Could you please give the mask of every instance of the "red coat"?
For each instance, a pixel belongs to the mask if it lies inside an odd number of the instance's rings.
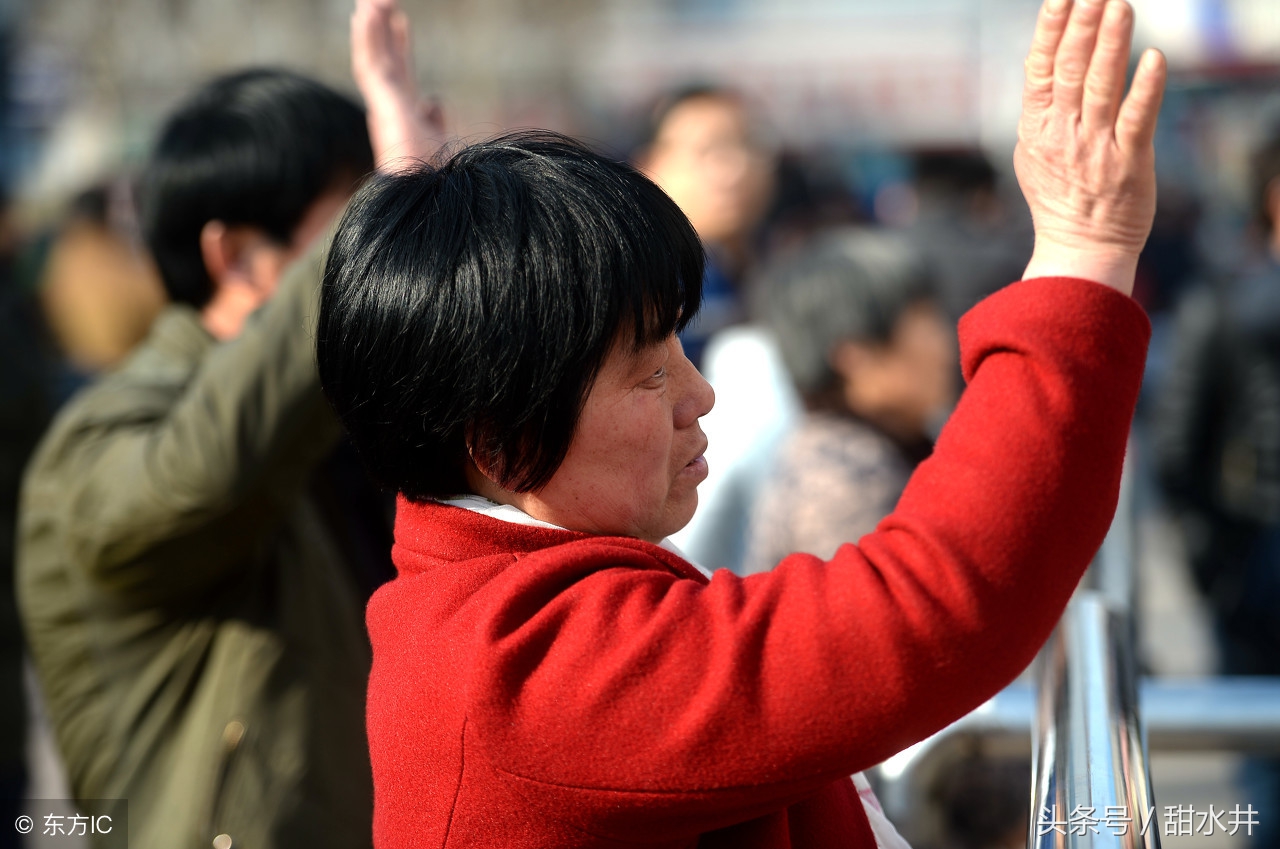
[[[510,524],[454,507],[400,501],[394,553],[400,576],[375,594],[367,614],[374,652],[367,716],[375,785],[375,845],[381,849],[408,847],[868,847],[874,840],[849,778],[964,715],[1007,684],[1026,666],[1049,633],[1107,529],[1113,513],[1127,434],[1142,374],[1149,324],[1134,301],[1096,284],[1064,278],[1017,283],[976,307],[961,324],[962,360],[969,387],[929,460],[915,473],[895,512],[856,545],[844,545],[829,562],[797,553],[768,573],[742,578],[722,569],[709,581],[677,556],[646,542]]]

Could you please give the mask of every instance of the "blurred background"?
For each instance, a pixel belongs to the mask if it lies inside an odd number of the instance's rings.
[[[766,176],[751,202],[760,207],[723,238],[700,228],[741,307],[705,334],[759,315],[746,306],[757,271],[823,229],[853,225],[902,231],[931,265],[937,301],[949,325],[980,297],[1019,277],[1030,251],[1030,225],[1011,170],[1024,57],[1039,4],[1027,0],[401,0],[411,19],[420,87],[443,105],[452,131],[465,139],[530,125],[564,131],[656,170],[659,104],[690,85],[731,93]],[[164,297],[138,239],[131,187],[158,125],[179,100],[216,73],[251,65],[286,65],[351,92],[347,23],[352,0],[0,0],[0,426],[3,438],[0,551],[11,551],[13,505],[22,463],[52,412],[75,388],[117,363],[146,332]],[[1195,552],[1204,546],[1188,504],[1161,470],[1159,414],[1180,356],[1179,334],[1196,294],[1221,293],[1267,258],[1270,233],[1258,217],[1255,151],[1280,130],[1280,3],[1275,0],[1133,0],[1138,22],[1134,53],[1158,45],[1169,57],[1171,79],[1157,140],[1161,203],[1135,293],[1152,315],[1155,333],[1134,442],[1141,662],[1150,673],[1200,677],[1233,667],[1221,655],[1221,601]],[[1234,805],[1262,778],[1243,776],[1237,755],[1160,756],[1153,758],[1157,804]],[[64,793],[36,702],[0,716],[0,725],[33,729],[9,786],[44,799]],[[938,804],[968,811],[999,795],[1000,776],[977,771],[962,791],[954,778],[938,791]],[[21,665],[11,598],[0,606],[8,670]],[[1265,845],[1240,836],[1165,836],[1171,846]],[[1000,844],[992,832],[955,830],[939,844],[973,849]],[[1274,783],[1262,819],[1280,821],[1280,796]],[[1280,520],[1266,512],[1249,520],[1268,529]],[[1270,580],[1280,584],[1280,562],[1270,560]]]
[[[749,96],[780,143],[792,150],[838,154],[842,177],[866,193],[894,175],[892,166],[855,168],[850,153],[915,146],[981,147],[1005,171],[1018,110],[1022,60],[1038,4],[1029,0],[474,0],[467,2],[407,0],[421,85],[443,99],[462,134],[482,134],[500,127],[541,125],[624,147],[656,94],[695,80],[733,86]],[[21,197],[47,204],[140,159],[158,122],[185,92],[222,70],[253,64],[282,64],[351,90],[346,43],[347,0],[5,0],[0,6],[5,76],[4,173]],[[1159,45],[1169,57],[1176,78],[1163,129],[1176,154],[1162,157],[1168,170],[1239,199],[1243,190],[1239,154],[1276,111],[1275,62],[1280,50],[1280,15],[1273,0],[1136,0],[1139,46]]]

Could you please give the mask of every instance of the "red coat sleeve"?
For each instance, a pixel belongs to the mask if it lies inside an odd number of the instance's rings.
[[[484,617],[484,657],[471,681],[466,739],[540,811],[599,835],[646,834],[679,838],[780,809],[933,733],[977,706],[1020,673],[1044,641],[1105,534],[1114,510],[1125,445],[1143,368],[1150,324],[1134,301],[1100,285],[1068,278],[1018,282],[977,306],[961,323],[962,362],[969,386],[929,460],[915,473],[894,513],[857,545],[846,545],[828,562],[797,553],[771,572],[742,579],[722,569],[708,584],[653,569],[653,547],[627,540],[586,540],[528,555],[504,573],[505,589]]]

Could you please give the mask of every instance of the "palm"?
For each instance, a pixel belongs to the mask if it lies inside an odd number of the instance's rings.
[[[1030,207],[1036,231],[1036,252],[1027,276],[1076,271],[1076,276],[1091,276],[1126,292],[1132,290],[1132,270],[1150,232],[1155,209],[1154,133],[1165,80],[1164,58],[1154,50],[1143,57],[1127,98],[1123,90],[1132,37],[1133,11],[1125,0],[1047,0],[1042,10],[1032,48],[1026,62],[1026,85],[1014,164],[1019,182]]]

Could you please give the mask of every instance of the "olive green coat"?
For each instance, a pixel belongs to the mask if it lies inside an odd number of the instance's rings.
[[[276,295],[231,342],[215,343],[189,307],[170,306],[123,368],[73,400],[47,433],[25,477],[20,523],[18,584],[20,611],[76,797],[129,799],[131,849],[207,849],[224,833],[235,847],[359,847],[371,844],[371,779],[364,725],[364,698],[370,658],[357,591],[310,489],[315,466],[333,446],[340,432],[319,391],[312,346],[321,253],[318,248],[286,274]]]

